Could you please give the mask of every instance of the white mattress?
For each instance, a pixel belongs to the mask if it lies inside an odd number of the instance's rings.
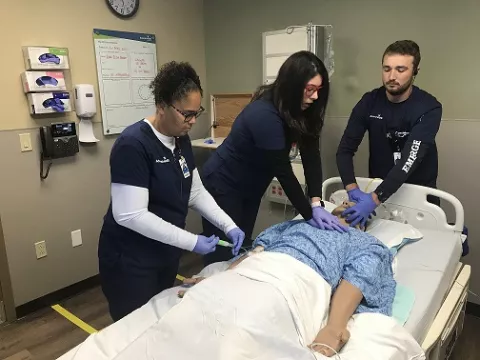
[[[423,239],[416,243],[410,244],[401,249],[397,256],[397,263],[396,278],[397,282],[413,290],[415,294],[415,303],[405,327],[421,345],[447,293],[453,282],[462,251],[461,239],[452,233],[427,230],[422,229]]]

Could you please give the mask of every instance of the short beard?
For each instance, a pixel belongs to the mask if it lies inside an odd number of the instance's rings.
[[[413,84],[414,78],[413,76],[410,80],[401,87],[395,90],[392,90],[387,87],[387,84],[384,84],[386,90],[390,95],[395,96],[403,95],[410,87]]]

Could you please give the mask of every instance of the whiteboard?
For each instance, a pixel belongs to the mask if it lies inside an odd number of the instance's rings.
[[[277,31],[272,31],[263,33],[263,81],[265,85],[274,81],[282,64],[289,56],[298,51],[310,49],[309,30],[308,26],[301,26]]]
[[[98,82],[104,135],[119,134],[128,126],[154,113],[155,109],[154,97],[149,87],[157,72],[156,38],[154,34],[149,34],[115,31],[110,30],[94,29],[93,33],[96,59]]]

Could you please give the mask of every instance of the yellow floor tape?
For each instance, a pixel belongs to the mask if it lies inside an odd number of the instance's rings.
[[[86,332],[90,334],[96,333],[98,331],[92,327],[71,313],[59,305],[55,305],[51,307],[54,310],[71,322]]]
[[[57,305],[52,306],[52,309],[83,330],[88,333],[91,334],[98,332],[98,331],[77,317],[61,306],[57,304]],[[185,279],[185,277],[181,275],[177,274],[176,279],[183,282]]]

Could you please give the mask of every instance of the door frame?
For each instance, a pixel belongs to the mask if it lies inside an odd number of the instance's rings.
[[[0,218],[0,303],[2,300],[5,308],[6,321],[9,322],[16,320],[16,314],[13,293],[9,268],[8,263],[8,259],[5,240],[2,226],[1,217]]]

